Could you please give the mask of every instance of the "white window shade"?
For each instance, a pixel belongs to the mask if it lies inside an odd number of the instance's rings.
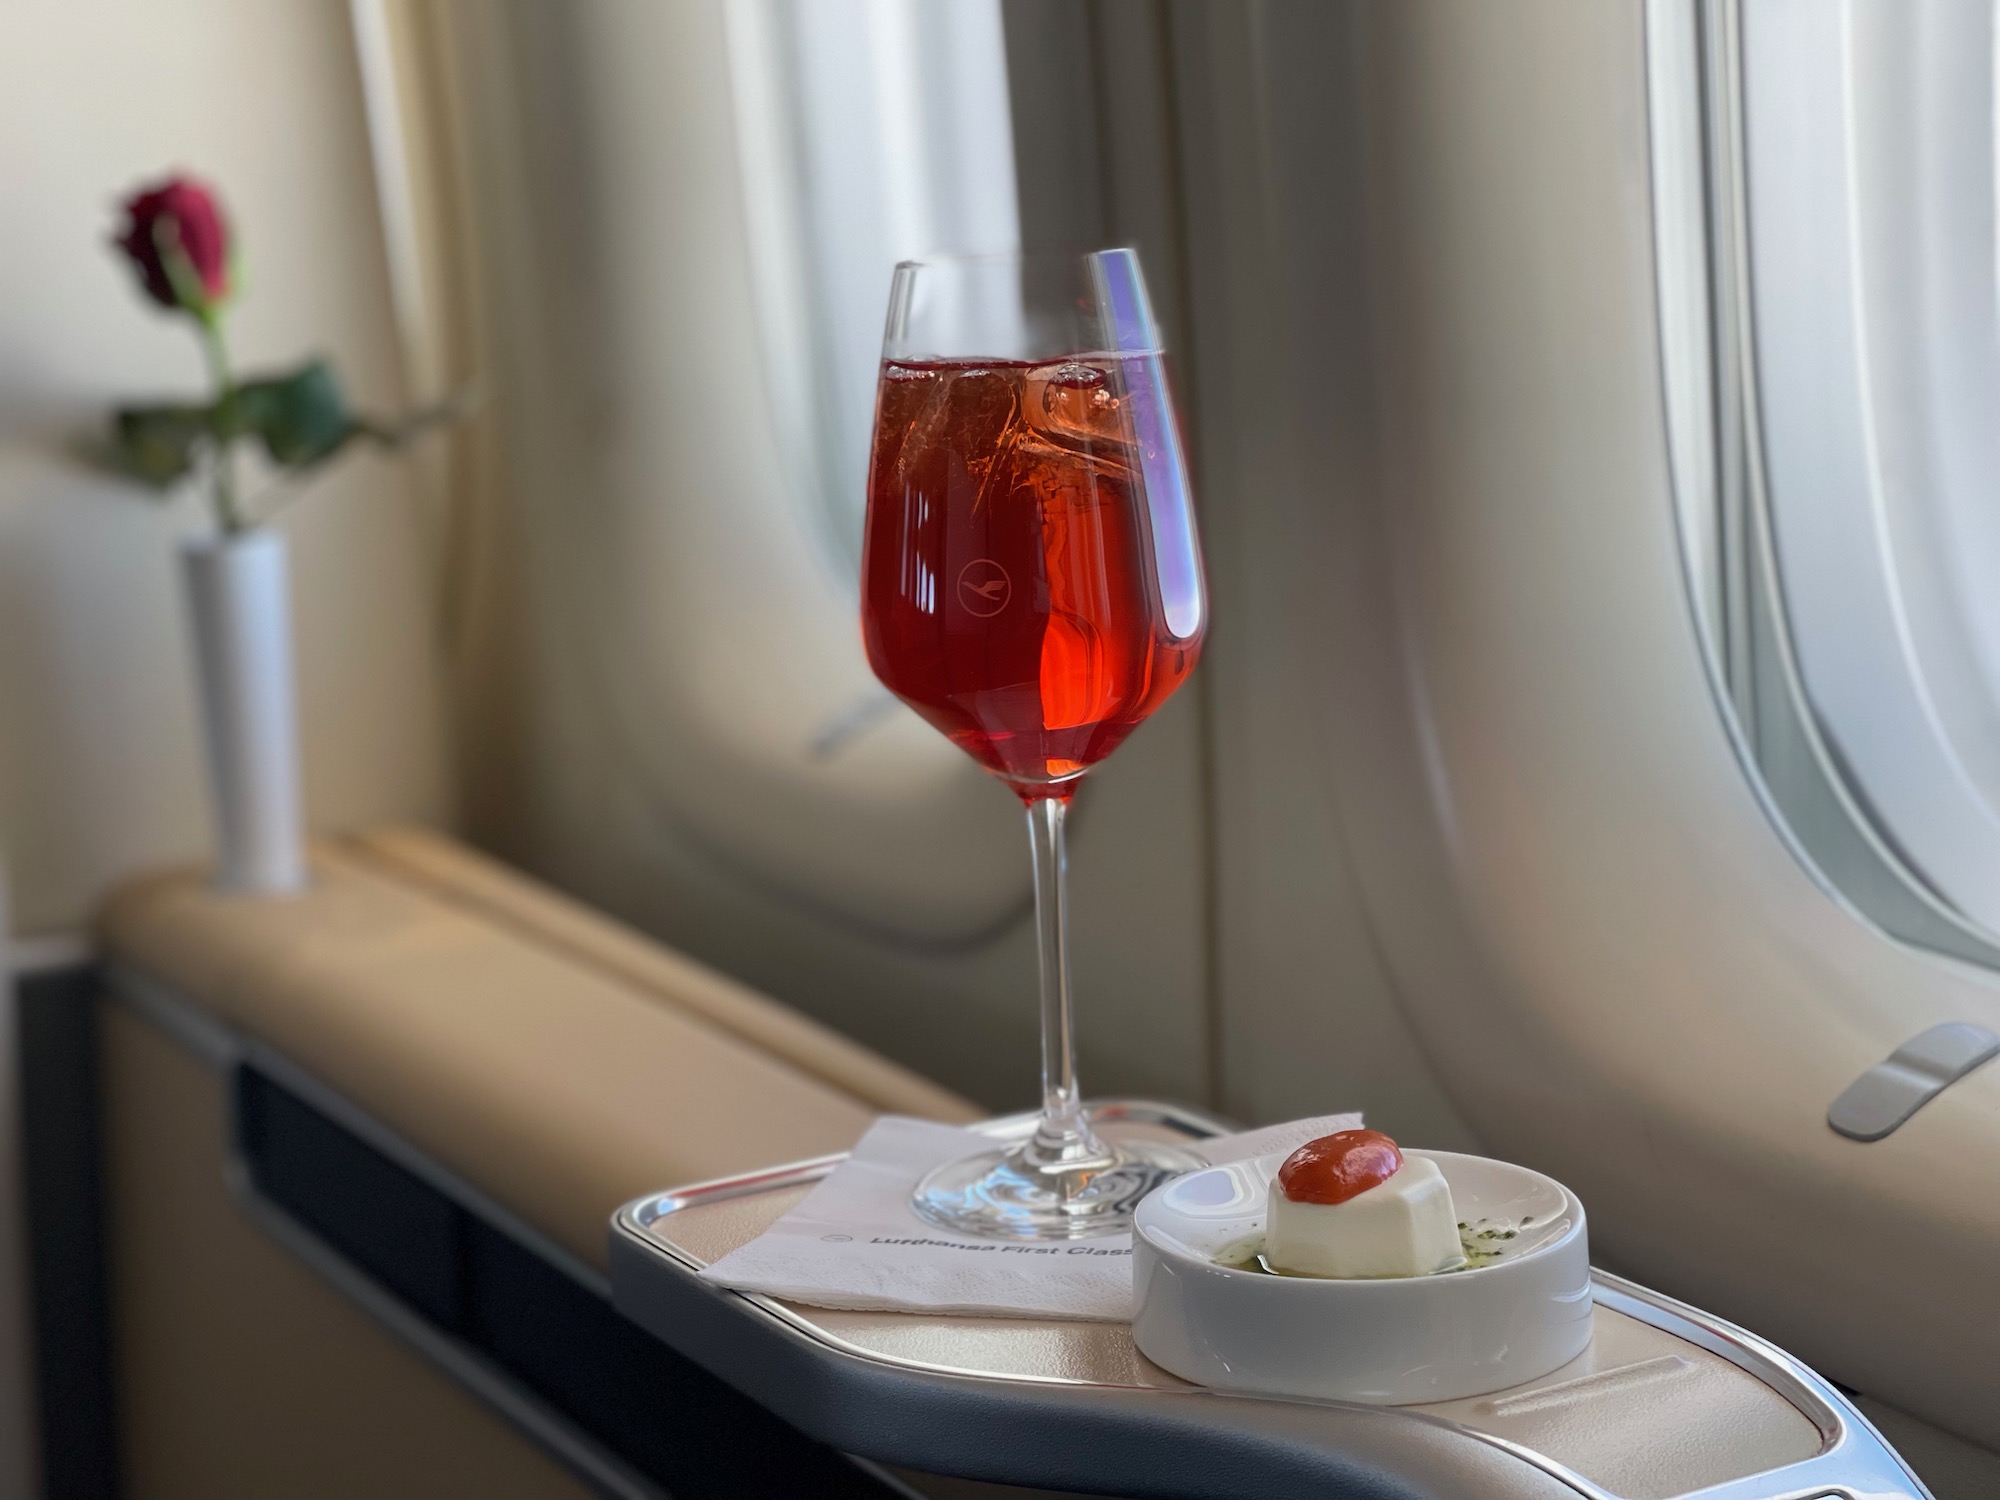
[[[1770,533],[1792,656],[1819,732],[1855,804],[1895,859],[1947,907],[1989,933],[2000,932],[2000,529],[2000,280],[1995,243],[1995,23],[1985,0],[1933,0],[1919,7],[1878,0],[1777,0],[1742,9],[1741,66],[1746,282]]]
[[[862,512],[884,312],[893,266],[900,260],[944,252],[996,252],[1018,249],[1021,240],[1005,47],[998,0],[733,0],[728,10],[732,81],[766,367],[789,476],[845,584],[858,576]]]

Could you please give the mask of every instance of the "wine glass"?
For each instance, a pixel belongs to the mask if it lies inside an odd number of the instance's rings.
[[[1033,862],[1042,1009],[1043,1114],[1025,1141],[938,1167],[917,1187],[912,1206],[926,1221],[954,1231],[1005,1238],[1072,1239],[1127,1229],[1135,1203],[1160,1180],[1200,1163],[1167,1145],[1105,1142],[1081,1107],[1076,1078],[1066,922],[1064,816],[1081,778],[1166,700],[1195,666],[1207,624],[1205,588],[1182,444],[1163,368],[1162,347],[1135,251],[1117,248],[1092,253],[947,257],[901,263],[892,283],[871,459],[862,585],[864,634],[870,662],[880,681],[1023,799]]]

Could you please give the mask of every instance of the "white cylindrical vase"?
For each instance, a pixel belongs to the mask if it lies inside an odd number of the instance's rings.
[[[267,529],[188,541],[183,551],[218,836],[216,883],[225,890],[258,894],[281,894],[301,891],[307,880],[287,557],[284,537]]]

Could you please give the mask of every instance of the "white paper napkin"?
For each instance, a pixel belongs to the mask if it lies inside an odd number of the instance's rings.
[[[916,1217],[908,1202],[916,1183],[936,1165],[993,1148],[993,1139],[964,1129],[890,1115],[877,1120],[849,1156],[798,1205],[753,1241],[729,1253],[699,1274],[723,1286],[768,1294],[821,1307],[1115,1321],[1130,1320],[1133,1307],[1131,1235],[1127,1234],[1070,1242],[999,1241],[960,1236],[932,1227]],[[1321,1135],[1361,1126],[1358,1112],[1313,1118],[1190,1143],[1187,1149],[1213,1164],[1291,1149]]]

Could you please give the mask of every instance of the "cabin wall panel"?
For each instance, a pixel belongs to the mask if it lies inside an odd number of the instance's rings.
[[[17,928],[30,933],[79,927],[107,885],[136,866],[187,857],[209,846],[209,817],[176,552],[179,539],[206,523],[193,494],[163,502],[97,477],[71,457],[76,436],[101,425],[115,401],[201,391],[202,369],[191,332],[143,302],[109,244],[121,192],[172,169],[192,170],[221,188],[244,246],[245,293],[228,326],[238,366],[255,371],[325,353],[360,404],[390,410],[402,402],[399,356],[347,6],[335,0],[268,5],[249,0],[191,0],[164,7],[133,0],[29,0],[9,7],[0,59],[0,179],[7,193],[0,306],[0,849],[11,868]],[[292,543],[309,814],[317,825],[445,816],[449,803],[431,578],[411,475],[397,461],[356,453],[319,475],[281,523]]]
[[[1181,108],[1193,353],[1191,391],[1216,624],[1206,665],[1211,702],[1221,1103],[1231,1114],[1259,1120],[1361,1108],[1371,1124],[1427,1147],[1476,1150],[1476,1138],[1439,1083],[1411,1027],[1354,859],[1352,800],[1374,795],[1376,766],[1343,763],[1342,748],[1360,741],[1377,754],[1392,729],[1355,682],[1396,675],[1400,645],[1372,614],[1387,584],[1374,525],[1365,218],[1369,188],[1355,46],[1356,7],[1319,3],[1215,6],[1194,0],[1173,6],[1173,53]]]

